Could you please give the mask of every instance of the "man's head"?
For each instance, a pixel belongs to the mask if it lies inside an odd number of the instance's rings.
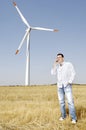
[[[57,56],[56,60],[60,65],[64,60],[64,55],[62,53],[58,53]]]

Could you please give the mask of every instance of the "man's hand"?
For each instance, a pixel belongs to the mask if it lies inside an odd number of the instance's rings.
[[[67,85],[68,86],[73,84],[68,82]]]
[[[56,58],[53,65],[53,68],[55,68],[57,64],[57,63],[58,62]]]

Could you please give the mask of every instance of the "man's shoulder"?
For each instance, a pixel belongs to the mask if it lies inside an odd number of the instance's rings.
[[[68,65],[72,65],[72,63],[70,62],[64,62],[64,64]]]

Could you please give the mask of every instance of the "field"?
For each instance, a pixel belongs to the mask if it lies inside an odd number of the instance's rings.
[[[86,86],[84,85],[73,85],[73,92],[75,105],[78,119],[78,121],[76,125],[71,124],[71,120],[68,113],[68,107],[66,102],[67,115],[67,119],[61,123],[58,119],[60,115],[60,111],[58,99],[57,94],[57,89],[56,85],[48,86],[49,85],[46,86],[33,86],[29,87],[21,86],[16,86],[12,87],[10,86],[6,86],[0,87],[0,130],[86,130]]]

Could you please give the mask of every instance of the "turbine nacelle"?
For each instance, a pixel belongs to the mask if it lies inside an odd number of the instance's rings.
[[[30,34],[31,28],[32,27],[28,27],[26,30],[26,32],[29,32]]]

